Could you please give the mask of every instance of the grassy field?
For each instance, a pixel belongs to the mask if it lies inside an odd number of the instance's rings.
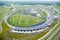
[[[45,16],[46,18],[46,12],[45,11],[41,9],[42,10],[40,10],[43,15],[40,16],[42,17],[36,16],[31,16],[33,15],[28,13],[28,15],[24,15],[19,11],[18,11],[11,15],[10,16],[8,19],[8,23],[14,26],[24,27],[27,28],[32,26],[30,25],[36,25],[34,24],[40,23],[46,20]],[[19,10],[23,10],[25,8],[26,9],[27,8],[31,8],[28,6],[29,7],[22,6],[22,9]],[[40,13],[39,12],[39,14],[40,14]],[[35,14],[34,13],[34,15],[35,15]],[[37,14],[36,13],[36,15],[37,15]]]
[[[2,24],[2,33],[0,33],[0,40],[3,40],[4,36],[5,33],[10,29],[9,26],[7,26],[4,22],[3,20],[1,26]]]
[[[11,10],[9,10],[9,7],[3,7],[5,6],[1,7],[0,8],[0,18],[1,18],[7,14],[11,12]]]
[[[58,14],[56,15],[60,15],[59,11],[60,12],[60,6],[56,5],[57,6],[54,6],[56,10],[59,10],[57,11],[55,11],[55,15]]]
[[[8,18],[8,22],[13,25],[15,26],[26,27],[30,27],[30,25],[32,25],[33,23],[33,25],[37,23],[39,23],[45,21],[45,18],[43,21],[43,19],[39,17],[32,16],[29,14],[30,15],[25,15],[18,13],[20,14],[17,13],[13,15]]]
[[[48,14],[43,10],[41,8],[40,12],[44,14],[42,16],[44,17]]]
[[[19,34],[9,33],[5,34],[7,35],[6,38],[9,38],[14,39],[12,38],[18,39],[29,40],[36,40],[41,37],[45,35],[50,29],[49,27],[48,29],[43,31],[43,32],[36,33],[24,34]],[[11,35],[12,35],[12,36],[11,37]]]
[[[25,6],[21,5],[18,9],[17,7],[17,10],[20,10],[32,8],[32,6]]]

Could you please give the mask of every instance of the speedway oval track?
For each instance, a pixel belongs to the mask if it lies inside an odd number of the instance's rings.
[[[45,12],[46,10],[47,15],[46,19],[47,18],[46,22],[43,23],[43,24],[32,27],[27,28],[17,27],[10,25],[7,21],[7,20],[9,16],[8,14],[4,19],[6,20],[4,20],[7,25],[15,30],[22,31],[29,31],[33,30],[31,31],[36,30],[40,30],[45,28],[49,25],[51,25],[51,22],[52,24],[54,19],[52,14],[47,11],[48,10],[43,9]]]

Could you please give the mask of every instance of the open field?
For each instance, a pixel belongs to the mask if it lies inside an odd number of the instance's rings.
[[[46,13],[44,10],[41,9],[40,11],[41,11],[41,13],[39,12],[39,13],[29,13],[30,12],[30,10],[32,10],[32,9],[30,9],[29,5],[28,7],[27,6],[25,7],[25,6],[23,6],[21,7],[22,9],[20,9],[20,11],[19,10],[13,14],[10,15],[8,19],[8,23],[14,26],[18,26],[18,27],[25,27],[26,29],[27,27],[31,27],[31,26],[36,24],[37,25],[38,23],[42,23],[42,22],[46,21],[46,18],[45,18],[47,14]],[[29,12],[26,12],[26,10]],[[27,8],[26,7],[27,7]],[[29,9],[28,8],[29,8]],[[29,10],[29,11],[28,10]],[[22,12],[22,13],[21,13]]]
[[[2,40],[4,38],[4,34],[10,29],[4,22],[3,20],[2,22],[1,26],[2,24],[2,29],[3,29],[1,33],[0,34],[0,39]]]
[[[33,24],[33,25],[40,22],[42,22],[46,19],[43,19],[39,17],[40,18],[29,15],[24,15],[20,14],[16,14],[11,16],[10,17],[8,20],[9,23],[14,25],[19,26],[25,27],[26,26],[27,27]]]
[[[56,9],[60,11],[60,6],[56,6],[58,5],[54,6]]]
[[[11,12],[11,10],[9,10],[9,7],[0,7],[0,18],[1,18],[7,14]]]

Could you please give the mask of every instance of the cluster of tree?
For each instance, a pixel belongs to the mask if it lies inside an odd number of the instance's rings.
[[[1,3],[0,1],[0,6],[2,6],[6,4],[2,2]]]
[[[54,5],[55,4],[60,5],[60,2],[31,2],[21,1],[17,2],[19,1],[15,2],[10,2],[4,1],[0,1],[0,6],[2,6],[6,4],[15,4],[26,5],[40,5],[38,4],[47,5]]]

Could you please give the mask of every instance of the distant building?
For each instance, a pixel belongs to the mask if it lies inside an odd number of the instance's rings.
[[[31,9],[31,13],[38,13],[38,11],[34,9]]]

